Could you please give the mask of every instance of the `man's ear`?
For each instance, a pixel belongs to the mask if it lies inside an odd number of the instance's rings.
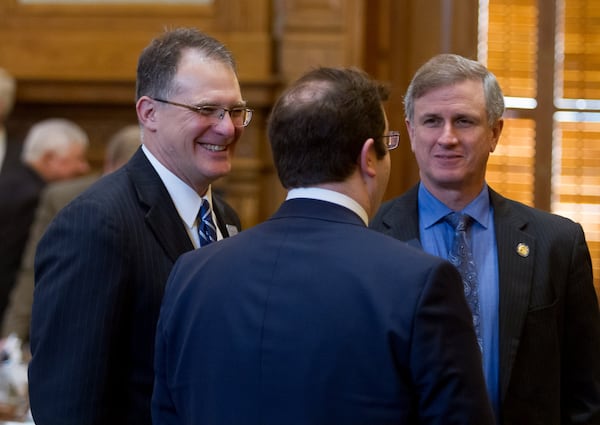
[[[143,96],[136,102],[136,110],[138,117],[143,126],[151,130],[155,130],[157,127],[157,115],[156,102],[148,96]]]
[[[362,147],[360,154],[360,164],[361,172],[365,174],[370,177],[374,177],[376,174],[376,170],[375,166],[377,159],[377,157],[374,144],[375,142],[373,138],[368,138],[365,142]]]
[[[498,142],[503,129],[504,121],[502,118],[496,122],[492,128],[492,135],[490,148],[490,152],[494,152],[496,148]]]
[[[411,123],[408,119],[405,119],[405,123],[410,142],[411,150],[412,152],[416,152],[415,151],[413,143],[414,137],[414,132],[415,130]]]

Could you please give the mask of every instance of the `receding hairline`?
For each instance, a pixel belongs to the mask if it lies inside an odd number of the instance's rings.
[[[314,105],[315,100],[324,99],[330,93],[333,88],[333,82],[326,80],[314,79],[301,82],[288,90],[282,98],[283,102],[285,105],[293,103],[299,105],[309,104]]]

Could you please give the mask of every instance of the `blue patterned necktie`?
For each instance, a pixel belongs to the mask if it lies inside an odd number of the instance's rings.
[[[468,215],[457,213],[452,213],[444,218],[455,230],[453,242],[447,259],[458,269],[462,278],[465,296],[473,316],[473,322],[475,329],[479,346],[482,350],[482,339],[480,333],[480,317],[478,289],[477,273],[471,247],[468,238],[468,231],[473,219]]]
[[[200,247],[205,246],[217,240],[216,229],[214,223],[212,219],[212,215],[210,205],[207,199],[203,199],[198,216],[198,236],[199,234]]]

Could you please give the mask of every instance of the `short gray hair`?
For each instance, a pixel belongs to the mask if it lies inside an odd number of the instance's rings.
[[[496,78],[485,66],[478,62],[455,54],[440,54],[432,58],[418,69],[411,82],[404,98],[405,116],[408,121],[412,122],[414,115],[414,101],[425,95],[430,91],[437,88],[444,87],[468,80],[481,81],[483,85],[488,121],[489,126],[495,124],[503,115],[505,106],[503,94]]]
[[[39,160],[46,152],[54,152],[60,154],[65,154],[72,145],[79,144],[87,147],[89,143],[88,137],[85,131],[79,126],[70,120],[59,118],[52,118],[38,122],[31,127],[25,139],[21,157],[23,162],[28,163]]]

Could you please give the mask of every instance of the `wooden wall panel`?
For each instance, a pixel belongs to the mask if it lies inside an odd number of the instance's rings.
[[[93,4],[89,5],[22,5],[16,0],[0,0],[1,7],[0,30],[0,65],[13,73],[17,78],[88,81],[122,79],[135,80],[135,68],[140,51],[150,40],[164,29],[179,26],[193,26],[209,33],[224,42],[235,53],[239,66],[240,78],[255,81],[271,78],[272,72],[272,44],[270,30],[271,9],[268,0],[238,0],[235,4],[230,0],[216,0],[212,6],[114,5]],[[246,19],[242,25],[242,16]]]
[[[137,58],[141,50],[152,37],[147,34],[128,33],[126,37],[121,33],[105,30],[92,30],[82,33],[71,28],[57,29],[42,28],[34,31],[11,33],[2,36],[4,41],[0,46],[0,63],[19,79],[25,79],[70,81],[127,80],[134,81]]]
[[[12,73],[18,80],[17,104],[10,118],[9,131],[22,139],[33,122],[50,117],[64,117],[79,123],[90,135],[89,159],[96,170],[101,167],[106,142],[113,133],[123,126],[137,121],[135,110],[135,71],[139,54],[150,40],[165,29],[180,26],[194,26],[212,35],[227,45],[236,57],[243,95],[255,110],[253,121],[240,141],[232,175],[215,185],[239,209],[244,228],[264,220],[276,207],[262,188],[276,180],[265,137],[265,122],[277,88],[273,62],[273,44],[270,30],[271,5],[269,0],[214,0],[211,5],[107,4],[100,0],[94,4],[23,4],[16,0],[0,0],[0,66]]]
[[[316,66],[338,66],[346,63],[346,60],[343,47],[344,43],[344,38],[338,35],[322,34],[296,34],[285,35],[283,42],[284,47],[281,52],[280,61],[280,68],[282,75],[286,81],[290,81],[298,77],[307,70]]]
[[[277,6],[275,16],[275,31],[279,44],[277,62],[281,77],[286,81],[295,79],[306,70],[315,66],[363,66],[364,30],[364,10],[367,0],[282,0],[276,2]]]

